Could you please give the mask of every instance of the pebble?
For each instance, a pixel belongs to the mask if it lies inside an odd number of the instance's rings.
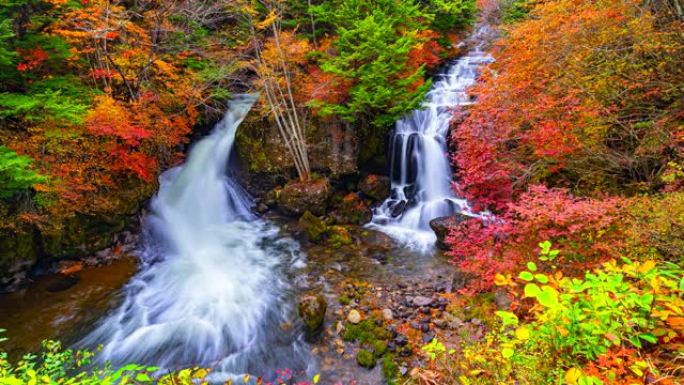
[[[350,323],[355,324],[356,324],[360,323],[361,319],[361,315],[356,309],[350,311],[347,317],[347,319]]]
[[[393,320],[393,314],[392,310],[388,309],[383,309],[382,311],[382,315],[384,320],[389,321]]]
[[[420,307],[424,306],[428,306],[433,302],[432,298],[427,297],[423,296],[415,296],[412,301],[414,306],[418,306]]]

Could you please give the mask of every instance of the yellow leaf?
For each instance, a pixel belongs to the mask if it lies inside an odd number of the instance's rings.
[[[645,273],[653,269],[656,265],[654,261],[650,260],[641,264],[637,270],[640,273]]]
[[[501,274],[496,274],[494,281],[495,285],[500,286],[507,286],[511,284],[512,282],[510,276],[505,276]]]
[[[320,374],[315,374],[313,378],[313,383],[317,385],[320,380]]]
[[[565,378],[566,383],[570,385],[575,385],[579,379],[583,374],[582,371],[576,368],[571,368],[566,371]]]
[[[272,10],[266,18],[262,21],[256,24],[256,28],[260,30],[262,30],[268,27],[274,23],[276,21],[277,17],[275,10]]]
[[[249,374],[245,374],[243,380],[245,384],[249,382],[250,376]]]
[[[529,339],[530,335],[529,329],[528,328],[523,326],[516,329],[515,336],[516,334],[516,338],[522,341]]]

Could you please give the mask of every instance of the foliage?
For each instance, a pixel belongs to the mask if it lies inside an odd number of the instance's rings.
[[[343,104],[313,104],[322,115],[336,115],[351,121],[356,119],[358,115],[372,117],[375,127],[385,127],[396,120],[402,114],[417,107],[422,101],[429,84],[423,83],[424,71],[422,67],[405,75],[409,51],[421,42],[416,31],[426,30],[427,26],[421,23],[420,19],[427,16],[414,1],[360,1],[328,1],[315,8],[314,13],[320,21],[325,20],[333,26],[337,35],[332,44],[335,53],[324,57],[321,61],[321,69],[342,79],[347,79],[353,83],[348,92],[348,100]]]
[[[551,384],[622,384],[640,383],[647,377],[659,382],[671,384],[667,371],[673,369],[671,358],[679,348],[684,329],[682,322],[684,314],[684,270],[676,264],[649,260],[638,262],[624,259],[622,263],[611,260],[594,269],[585,271],[581,277],[566,276],[560,269],[557,259],[560,251],[551,247],[551,242],[542,242],[539,260],[543,263],[528,262],[527,268],[516,277],[500,274],[496,282],[520,301],[516,312],[498,311],[499,324],[481,342],[462,345],[460,355],[446,349],[437,339],[422,348],[431,363],[427,368],[414,373],[414,379],[419,383],[457,383],[462,385],[500,383]]]
[[[531,186],[527,192],[521,195],[518,203],[510,205],[504,215],[497,217],[472,218],[451,229],[446,241],[451,247],[449,254],[463,271],[476,275],[479,279],[470,283],[467,292],[486,290],[492,287],[496,272],[518,272],[525,262],[535,255],[536,244],[534,240],[540,237],[553,241],[560,251],[559,262],[566,264],[568,269],[572,269],[573,264],[592,263],[606,257],[618,257],[623,249],[624,238],[620,224],[621,218],[621,209],[625,203],[617,198],[595,199],[574,197],[565,189],[550,189],[543,186]]]
[[[32,160],[26,156],[20,156],[15,152],[3,146],[0,146],[0,198],[8,198],[19,192],[23,191],[30,188],[36,184],[45,182],[46,178],[40,175],[31,169]]]
[[[682,120],[684,72],[679,64],[684,56],[682,25],[646,8],[650,5],[623,0],[579,1],[571,0],[540,2],[533,10],[531,17],[510,27],[507,36],[498,42],[495,51],[496,62],[482,75],[482,84],[474,89],[479,101],[454,131],[453,138],[458,147],[454,156],[459,178],[458,189],[462,195],[477,202],[479,206],[501,210],[530,184],[542,183],[553,187],[569,187],[579,194],[592,194],[598,191],[634,193],[656,191],[663,186],[663,174],[672,170],[667,164],[681,164],[679,142]]]

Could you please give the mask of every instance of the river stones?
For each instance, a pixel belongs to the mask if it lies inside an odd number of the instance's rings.
[[[320,295],[314,296],[306,296],[301,299],[298,306],[299,314],[304,322],[306,330],[306,335],[309,340],[313,339],[321,332],[324,321],[327,308],[327,302],[324,297]]]
[[[350,311],[347,317],[347,319],[350,323],[355,324],[359,324],[361,321],[361,314],[356,310],[354,309]]]
[[[429,224],[431,228],[437,237],[437,246],[443,249],[448,249],[448,245],[446,244],[445,240],[449,233],[451,227],[453,227],[466,220],[470,218],[469,216],[462,214],[458,213],[454,215],[436,218],[430,221]]]
[[[371,174],[367,176],[359,182],[358,189],[366,196],[375,201],[383,201],[389,196],[390,192],[390,186],[391,186],[389,177],[380,175]]]

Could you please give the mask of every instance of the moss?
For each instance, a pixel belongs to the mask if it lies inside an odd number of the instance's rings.
[[[366,368],[371,369],[375,366],[376,362],[376,360],[372,353],[368,350],[363,349],[358,352],[356,356],[356,360],[359,365]]]
[[[388,347],[386,342],[382,340],[373,340],[370,345],[376,358],[380,358],[381,357],[387,352]]]
[[[306,211],[303,215],[299,220],[299,225],[304,231],[307,235],[308,239],[313,242],[320,242],[323,238],[326,233],[327,233],[328,229],[324,221],[314,215],[310,211]]]
[[[376,325],[374,319],[370,318],[360,322],[360,323],[356,325],[348,323],[343,337],[344,340],[349,342],[358,340],[361,344],[372,344],[373,341],[380,340],[388,340],[391,336],[389,332],[385,328]]]
[[[350,298],[348,296],[344,295],[343,295],[338,298],[340,304],[344,306],[349,305],[351,302]]]
[[[339,248],[345,245],[350,245],[353,241],[350,233],[345,227],[341,226],[332,226],[330,229],[330,235],[328,240],[330,245],[335,248]]]
[[[388,385],[393,385],[397,384],[397,380],[400,374],[398,366],[394,360],[394,356],[388,353],[382,357],[382,372],[386,380]]]

